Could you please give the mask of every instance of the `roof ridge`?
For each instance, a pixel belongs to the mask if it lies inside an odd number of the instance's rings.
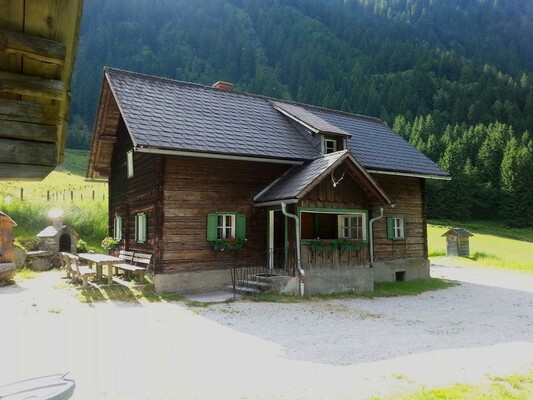
[[[298,102],[296,101],[283,99],[252,93],[232,90],[232,91],[219,89],[206,85],[198,83],[188,82],[170,78],[152,75],[110,67],[104,66],[104,72],[109,71],[121,73],[127,75],[137,76],[156,81],[165,81],[195,88],[200,88],[220,93],[250,97],[268,101],[268,102],[277,101],[301,107],[313,108],[319,110],[332,113],[354,117],[365,120],[376,122],[388,127],[386,123],[378,118],[359,114],[342,111],[320,106]]]

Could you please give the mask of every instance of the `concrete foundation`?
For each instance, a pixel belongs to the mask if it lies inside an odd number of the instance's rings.
[[[413,258],[411,259],[403,259],[383,261],[376,261],[373,266],[374,274],[374,282],[380,282],[409,281],[430,278],[430,264],[429,260],[421,258]]]
[[[190,293],[213,292],[227,289],[228,286],[231,286],[231,270],[213,270],[211,271],[189,272],[185,272],[170,274],[156,274],[154,277],[154,284],[157,292],[168,293]]]
[[[352,268],[334,268],[311,270],[306,270],[305,293],[309,295],[351,291],[358,292],[366,292],[374,290],[374,270],[368,267],[356,267]]]

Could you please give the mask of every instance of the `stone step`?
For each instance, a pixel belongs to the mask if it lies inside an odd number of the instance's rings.
[[[240,286],[236,286],[235,288],[235,292],[238,293],[246,295],[253,295],[262,293],[262,290],[255,288]],[[233,286],[228,286],[229,289],[233,290]]]
[[[271,285],[272,284],[268,281],[263,281],[252,279],[248,279],[250,280],[243,280],[239,281],[240,284],[246,286],[255,287],[259,289],[266,290],[270,289]]]

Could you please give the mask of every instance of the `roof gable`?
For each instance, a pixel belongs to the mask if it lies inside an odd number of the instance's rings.
[[[348,150],[345,150],[322,156],[308,162],[303,165],[294,167],[281,177],[255,196],[254,201],[257,205],[261,205],[284,202],[295,202],[301,199],[315,187],[320,182],[335,171],[338,166],[345,165],[345,169],[349,174],[367,194],[372,201],[377,204],[390,204],[391,202],[385,192],[357,161]]]

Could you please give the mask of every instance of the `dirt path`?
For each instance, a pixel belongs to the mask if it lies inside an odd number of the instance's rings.
[[[457,382],[481,382],[488,375],[506,375],[533,369],[533,276],[499,271],[441,267],[434,267],[432,274],[465,282],[453,288],[412,297],[369,300],[360,299],[294,304],[276,304],[241,302],[190,309],[179,303],[146,303],[130,304],[113,302],[85,305],[77,302],[72,291],[53,287],[62,283],[59,273],[50,272],[12,287],[0,287],[0,338],[3,345],[0,355],[0,381],[6,382],[30,376],[70,370],[77,383],[74,399],[301,399],[364,399],[377,395],[415,389],[422,385],[446,385]]]

